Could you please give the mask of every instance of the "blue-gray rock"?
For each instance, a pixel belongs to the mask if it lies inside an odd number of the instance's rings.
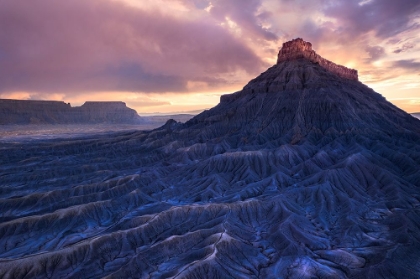
[[[141,122],[141,119],[135,110],[128,108],[124,102],[85,102],[81,107],[74,107],[61,101],[18,100],[4,99],[0,99],[0,125],[13,124],[84,124],[107,123],[130,123],[132,124]]]
[[[304,57],[292,59],[281,61],[253,80],[239,92],[222,97],[220,104],[183,124],[172,120],[152,131],[129,132],[74,140],[51,140],[28,144],[2,144],[0,156],[0,277],[7,278],[420,278],[420,121],[387,102],[383,97],[355,79],[344,77]]]

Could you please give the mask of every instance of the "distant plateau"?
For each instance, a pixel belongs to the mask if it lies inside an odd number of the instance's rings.
[[[84,123],[88,124],[101,123],[120,123],[133,124],[141,122],[141,118],[134,109],[128,108],[124,102],[85,102],[81,107],[73,107],[68,103],[61,101],[22,100],[0,99],[0,125],[13,124],[80,124]]]

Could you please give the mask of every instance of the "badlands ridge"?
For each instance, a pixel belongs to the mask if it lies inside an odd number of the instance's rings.
[[[297,39],[283,45],[278,63],[251,81],[239,92],[223,96],[217,106],[196,116],[184,124],[172,120],[152,131],[133,131],[69,140],[58,139],[26,143],[4,143],[0,148],[0,277],[5,278],[420,278],[420,121],[387,102],[383,97],[357,80],[357,72],[320,59],[307,42]]]

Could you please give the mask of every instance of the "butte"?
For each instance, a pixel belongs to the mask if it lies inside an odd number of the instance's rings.
[[[2,144],[0,156],[0,277],[5,278],[382,278],[420,278],[420,121],[391,104],[382,96],[358,81],[357,71],[340,66],[317,55],[310,44],[299,38],[283,44],[276,64],[250,82],[239,92],[222,96],[219,105],[198,115],[184,124],[171,121],[152,131],[130,132],[72,140],[51,140],[27,143]]]

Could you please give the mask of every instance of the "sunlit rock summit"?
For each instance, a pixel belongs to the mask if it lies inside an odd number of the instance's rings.
[[[198,115],[184,124],[172,121],[153,131],[118,133],[74,140],[51,140],[28,144],[6,143],[1,147],[0,230],[0,277],[7,278],[356,278],[419,278],[420,271],[420,121],[387,102],[382,96],[358,81],[356,71],[335,64],[314,53],[310,43],[297,39],[284,44],[278,56],[278,63],[248,83],[241,91],[223,96],[217,106]]]
[[[306,42],[300,38],[298,38],[291,41],[284,43],[278,55],[277,65],[278,64],[284,61],[297,60],[295,59],[305,58],[310,61],[319,65],[329,71],[341,77],[353,80],[358,80],[358,75],[356,70],[347,68],[343,66],[334,63],[321,57],[312,49],[312,45],[310,42]]]

